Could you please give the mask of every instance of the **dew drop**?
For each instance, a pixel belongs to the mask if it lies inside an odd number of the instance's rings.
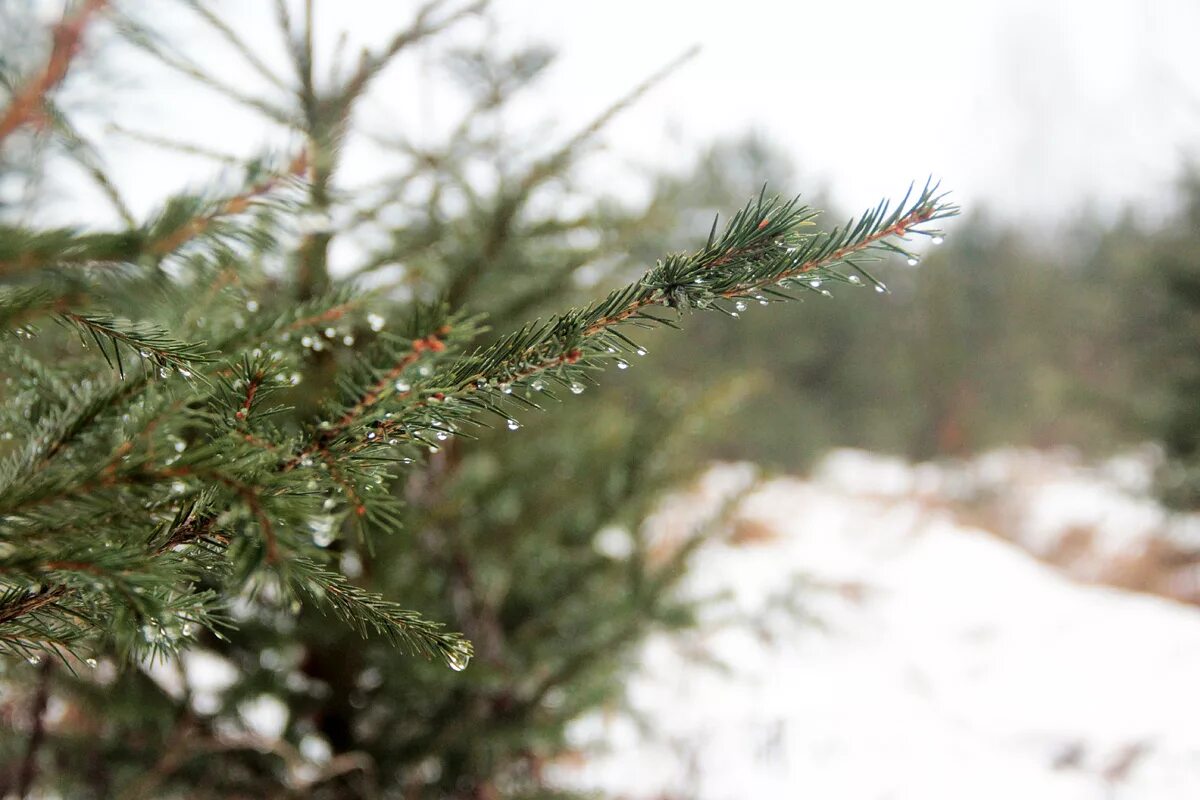
[[[373,431],[372,431],[367,434],[366,438],[369,440],[373,440],[377,438],[377,434]]]
[[[447,664],[452,670],[461,672],[467,668],[471,657],[470,647],[464,643],[459,643],[451,652],[446,655]]]
[[[506,423],[508,429],[512,431],[518,430],[522,426],[518,420],[510,418]]]
[[[301,345],[306,348],[311,348],[314,343],[314,338],[308,335],[306,335],[301,338]]]
[[[442,431],[440,430],[436,432],[435,437],[440,441],[444,441],[448,439],[450,435],[447,431]]]
[[[499,388],[502,393],[507,395],[512,393],[512,388],[510,384],[506,383],[501,383]]]
[[[347,334],[342,339],[343,344],[346,346],[352,346],[355,342],[355,338],[353,335]]]
[[[536,379],[531,385],[531,388],[535,391],[539,392],[544,390],[545,386],[544,382],[540,379]]]
[[[730,316],[736,319],[740,318],[740,314],[736,311],[732,312],[731,312]]]
[[[824,296],[829,297],[833,297],[832,292],[826,289],[819,290],[821,291],[819,292]]]
[[[186,448],[186,443],[181,440],[174,443],[174,450],[178,453],[182,453]]]
[[[919,261],[917,258],[910,258],[906,261],[908,265],[914,267],[918,265]]]
[[[334,328],[330,327],[324,328],[324,334],[327,338],[332,339],[336,336],[337,332]]]
[[[251,299],[246,302],[245,306],[247,311],[251,312],[255,312],[260,308],[258,301],[253,299]]]
[[[877,284],[875,287],[875,291],[878,293],[884,293],[887,291],[887,287],[883,284]]]
[[[586,387],[581,383],[577,381],[573,381],[570,385],[569,388],[572,393],[577,395],[583,393]]]
[[[648,351],[642,347],[638,347],[634,352],[639,356],[645,356]]]
[[[629,365],[628,362],[624,361],[623,359],[619,359],[616,363],[617,368],[623,370],[628,369]]]
[[[852,275],[847,278],[849,283],[856,285],[862,285],[862,280],[856,275]]]
[[[735,302],[735,310],[738,312],[742,312],[746,311],[748,307],[744,300],[739,300]]]
[[[371,330],[376,332],[381,331],[385,324],[385,320],[380,314],[372,313],[367,316],[368,324]]]
[[[932,244],[936,245],[940,245],[944,243],[945,239],[941,236],[934,236],[931,240]]]
[[[301,381],[301,375],[297,372],[293,372],[289,377],[288,382],[289,380],[290,385],[294,386],[298,385]]]
[[[402,380],[398,380],[394,383],[394,387],[396,391],[402,393],[407,392],[411,389],[411,385],[407,382]]]
[[[85,664],[90,668],[95,669],[98,665],[98,661],[94,658],[90,657],[85,660]]]

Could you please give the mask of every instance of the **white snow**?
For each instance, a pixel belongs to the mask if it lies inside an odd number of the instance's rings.
[[[1200,797],[1200,609],[1170,600],[1076,581],[1025,551],[1048,547],[1063,530],[1085,524],[1099,531],[1087,558],[1102,560],[1168,534],[1176,523],[1146,495],[1153,459],[1141,453],[1090,468],[1068,454],[1002,450],[956,466],[915,465],[859,452],[831,453],[810,479],[779,478],[762,484],[743,500],[733,527],[752,525],[775,538],[730,539],[702,551],[687,591],[701,597],[727,590],[730,603],[710,611],[705,633],[688,640],[657,638],[648,643],[627,695],[639,718],[617,711],[584,719],[571,732],[578,746],[604,748],[581,763],[561,764],[554,774],[563,782],[633,797],[758,798],[1053,798],[1109,800]],[[715,467],[694,493],[668,501],[648,532],[656,539],[676,539],[749,483],[754,471],[740,465]],[[998,536],[964,523],[961,504],[977,501],[982,492],[1010,529]],[[755,624],[723,624],[734,610]],[[711,655],[729,666],[723,671],[705,664]]]

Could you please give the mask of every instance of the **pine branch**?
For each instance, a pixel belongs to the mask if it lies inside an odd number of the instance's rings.
[[[209,230],[217,220],[246,212],[253,202],[269,194],[292,179],[302,179],[309,169],[306,152],[302,151],[291,159],[285,170],[268,175],[245,190],[215,203],[209,208],[195,214],[181,224],[156,226],[168,229],[153,231],[145,248],[146,253],[160,257],[177,250],[189,241]]]
[[[171,151],[209,160],[229,166],[235,166],[242,163],[242,159],[232,155],[197,144],[130,129],[111,121],[107,127],[109,131],[138,142]]]
[[[77,328],[86,347],[85,334],[89,336],[107,362],[116,368],[123,379],[126,371],[122,353],[123,347],[136,359],[143,359],[161,370],[176,370],[185,377],[192,377],[195,364],[213,361],[213,353],[205,349],[204,344],[180,341],[163,328],[147,322],[137,322],[121,318],[65,312],[56,315],[58,320]]]
[[[23,335],[27,324],[33,318],[60,305],[62,298],[40,286],[0,286],[0,338],[9,335]]]
[[[80,233],[70,229],[36,230],[18,226],[0,226],[0,275],[21,273],[52,266],[133,263],[145,256],[160,259],[178,250],[201,235],[226,233],[243,238],[250,234],[244,230],[221,231],[218,222],[246,213],[255,203],[262,202],[269,195],[302,179],[308,170],[307,156],[302,151],[279,170],[269,172],[247,188],[232,195],[213,198],[200,196],[179,196],[172,199],[149,221],[139,228],[116,232]]]
[[[805,232],[817,212],[794,201],[760,198],[738,213],[718,238],[715,224],[706,247],[693,253],[668,256],[639,281],[615,291],[601,301],[525,326],[466,358],[455,360],[446,370],[396,397],[398,412],[389,417],[366,415],[358,422],[372,427],[372,434],[349,443],[351,453],[378,449],[383,442],[429,443],[424,434],[487,412],[500,416],[512,428],[519,427],[509,410],[519,404],[538,406],[513,391],[520,384],[550,395],[546,382],[580,393],[591,372],[613,363],[623,368],[627,354],[644,352],[621,328],[677,327],[675,320],[652,313],[652,308],[678,312],[684,309],[714,310],[736,318],[749,303],[793,299],[784,289],[824,293],[823,282],[863,285],[863,277],[881,292],[887,290],[862,264],[885,253],[916,256],[898,242],[914,235],[936,236],[937,230],[926,226],[959,213],[930,183],[913,199],[907,194],[894,208],[886,202],[826,234]]]
[[[107,198],[115,211],[128,228],[136,227],[136,222],[115,184],[104,168],[101,159],[92,143],[80,133],[56,107],[50,106],[49,112],[55,132],[64,145],[70,158],[75,161]]]
[[[364,52],[356,71],[345,83],[339,93],[339,104],[345,109],[364,92],[373,78],[379,73],[402,51],[412,45],[446,30],[467,17],[479,14],[488,5],[488,0],[476,0],[437,21],[431,21],[431,17],[446,0],[429,0],[418,11],[414,22],[409,28],[395,35],[389,43],[377,53]]]
[[[78,50],[84,31],[94,15],[107,5],[107,0],[85,0],[78,10],[54,28],[52,51],[41,73],[14,93],[8,106],[0,116],[0,147],[14,131],[25,125],[36,121],[49,93],[63,81]]]
[[[295,115],[287,109],[278,106],[219,80],[191,60],[174,50],[169,44],[162,41],[151,31],[128,17],[122,17],[117,20],[119,29],[128,41],[170,68],[225,97],[237,103],[260,113],[269,119],[290,129],[295,129],[297,125]]]
[[[441,659],[454,670],[465,669],[473,653],[472,645],[459,634],[446,632],[443,625],[425,619],[415,612],[406,610],[396,604],[353,584],[340,573],[328,570],[307,559],[296,559],[289,566],[293,590],[305,595],[319,607],[326,607],[365,638],[372,631],[385,636],[392,644],[406,647],[415,654]]]
[[[698,55],[700,51],[699,46],[692,46],[655,72],[602,112],[592,122],[576,133],[553,153],[539,161],[523,178],[520,194],[527,194],[533,187],[558,174],[576,154],[580,147],[599,133],[615,118],[675,72]]]
[[[209,9],[202,0],[183,0],[189,6],[212,28],[261,76],[277,88],[285,91],[289,90],[286,84],[258,57],[253,48],[216,14]]]

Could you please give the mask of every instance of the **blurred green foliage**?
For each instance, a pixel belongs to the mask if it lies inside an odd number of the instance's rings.
[[[1200,454],[1200,181],[1191,173],[1181,181],[1177,213],[1154,223],[1136,221],[1131,213],[1110,222],[1091,216],[1054,231],[1016,227],[975,209],[953,227],[944,244],[929,249],[915,268],[898,260],[885,271],[891,293],[886,298],[844,286],[833,299],[812,297],[799,309],[749,309],[737,323],[699,318],[689,338],[661,337],[665,368],[680,382],[695,374],[757,374],[763,385],[710,446],[713,456],[747,459],[792,470],[801,469],[831,446],[854,446],[921,459],[963,455],[1000,445],[1073,446],[1093,455],[1134,443],[1158,439],[1176,465],[1169,470],[1170,495],[1183,501],[1184,484],[1196,486],[1177,466]],[[714,205],[714,190],[736,196],[790,171],[781,151],[753,137],[712,147],[693,173],[659,181],[657,205],[675,210],[674,220],[699,222]]]

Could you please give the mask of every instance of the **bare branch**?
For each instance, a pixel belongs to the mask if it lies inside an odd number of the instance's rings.
[[[372,79],[390,63],[393,58],[406,48],[433,35],[443,32],[465,18],[479,13],[486,7],[488,0],[478,0],[460,9],[438,22],[430,22],[430,18],[446,0],[431,0],[420,9],[412,26],[396,35],[384,49],[376,54],[364,53],[357,70],[348,80],[342,89],[340,99],[343,106],[347,106],[365,91]]]
[[[185,0],[193,9],[200,16],[230,44],[260,75],[278,88],[286,91],[290,88],[260,59],[252,48],[231,28],[217,15],[202,4],[201,0]]]

